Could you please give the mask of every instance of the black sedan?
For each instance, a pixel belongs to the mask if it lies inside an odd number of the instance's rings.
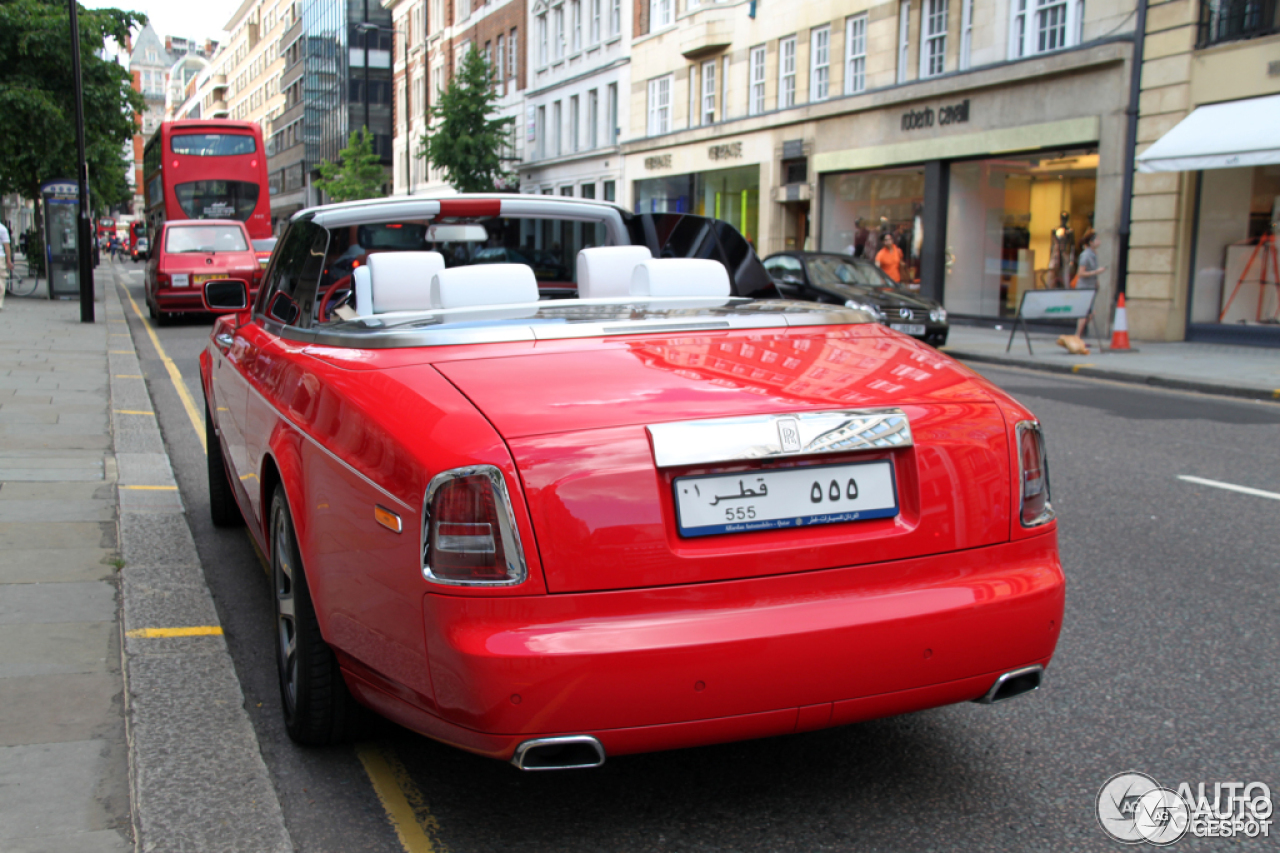
[[[939,303],[913,294],[899,287],[869,260],[853,258],[843,254],[793,251],[773,254],[762,262],[783,297],[869,309],[883,324],[935,346],[945,345],[949,331],[946,310]]]

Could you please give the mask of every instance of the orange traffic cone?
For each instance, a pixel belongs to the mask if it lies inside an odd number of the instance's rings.
[[[1112,336],[1109,351],[1130,351],[1125,302],[1125,295],[1120,293],[1115,313]]]

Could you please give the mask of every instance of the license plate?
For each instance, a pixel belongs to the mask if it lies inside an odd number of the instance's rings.
[[[895,331],[901,332],[908,335],[921,335],[925,334],[925,326],[922,324],[902,324],[890,324],[890,328]]]
[[[744,473],[677,478],[674,483],[678,530],[681,536],[688,537],[802,527],[896,516],[899,512],[893,466],[889,459],[868,462],[767,470]]]
[[[188,274],[174,274],[171,278],[172,287],[177,288],[182,287],[184,288],[189,286],[190,283]]]
[[[220,275],[209,274],[192,275],[192,285],[198,287],[206,281],[222,277]]]

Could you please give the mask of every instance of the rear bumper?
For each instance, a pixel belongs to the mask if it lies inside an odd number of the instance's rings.
[[[205,312],[201,287],[193,287],[187,288],[159,288],[154,295],[154,300],[160,310],[168,312]],[[257,292],[257,285],[250,287],[250,304],[252,305]]]
[[[592,734],[614,755],[804,731],[980,698],[1000,674],[1020,666],[1049,663],[1058,639],[1064,602],[1064,583],[1054,531],[1032,539],[938,556],[788,576],[671,588],[512,598],[425,595],[425,617],[435,708],[417,708],[356,677],[352,686],[367,703],[424,733],[477,752],[507,759],[524,739],[562,734]]]

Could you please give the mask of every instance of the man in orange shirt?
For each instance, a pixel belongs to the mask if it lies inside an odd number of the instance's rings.
[[[882,239],[882,247],[875,256],[875,264],[896,284],[901,282],[901,266],[903,258],[902,251],[897,247],[890,234],[883,234]]]

